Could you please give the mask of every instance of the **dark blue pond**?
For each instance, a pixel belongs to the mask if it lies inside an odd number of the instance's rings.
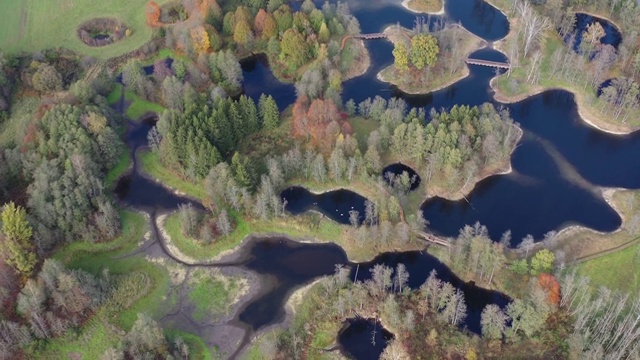
[[[282,111],[288,106],[294,103],[296,99],[295,87],[291,84],[283,83],[276,79],[269,67],[266,56],[262,55],[256,55],[241,61],[241,66],[243,71],[243,75],[245,80],[243,86],[243,93],[250,97],[257,103],[262,94],[271,95],[276,102],[280,111]]]
[[[511,299],[496,291],[490,291],[462,281],[444,264],[428,253],[415,251],[398,253],[385,253],[368,262],[358,264],[349,262],[343,249],[336,244],[300,243],[284,237],[257,237],[249,240],[239,260],[233,264],[242,266],[263,276],[263,285],[267,289],[240,311],[239,320],[249,325],[255,330],[278,321],[284,316],[283,304],[294,289],[320,277],[334,274],[336,265],[341,264],[351,267],[350,279],[356,279],[355,272],[358,271],[357,280],[365,281],[371,278],[370,269],[379,264],[394,268],[401,263],[405,265],[410,275],[408,285],[413,289],[418,289],[426,280],[432,270],[436,270],[438,279],[451,283],[455,288],[463,291],[468,309],[468,317],[461,326],[475,333],[480,333],[480,314],[486,305],[493,304],[505,307]]]
[[[285,209],[293,215],[298,215],[310,210],[316,210],[335,221],[342,224],[350,224],[349,220],[351,211],[358,211],[360,222],[364,220],[366,198],[354,192],[344,189],[335,190],[319,194],[315,194],[302,187],[294,186],[283,190],[280,195],[282,199],[286,201],[286,205]]]
[[[576,13],[575,31],[571,34],[567,35],[565,41],[569,41],[573,40],[573,50],[579,53],[583,35],[587,31],[587,26],[593,23],[599,23],[605,31],[605,36],[599,40],[602,45],[611,45],[617,49],[622,40],[622,36],[620,32],[613,24],[606,20],[583,13]]]
[[[154,72],[155,64],[151,64],[151,65],[144,66],[142,69],[144,73],[148,76],[153,74]],[[164,60],[164,63],[167,67],[171,69],[174,61],[174,59],[169,57]],[[119,73],[116,78],[116,82],[122,84],[122,73]]]
[[[359,360],[378,359],[384,350],[388,342],[394,338],[393,334],[385,329],[380,322],[373,319],[354,318],[346,320],[343,328],[338,335],[338,339],[343,355],[349,358]]]
[[[395,163],[387,166],[382,170],[383,179],[390,185],[394,185],[394,178],[401,177],[406,173],[410,181],[409,191],[414,190],[418,188],[421,182],[420,177],[415,170],[408,166],[401,163]]]
[[[249,325],[255,330],[264,326],[281,320],[285,314],[283,305],[293,289],[305,284],[318,277],[334,274],[335,265],[348,263],[347,256],[343,249],[333,243],[325,244],[303,244],[284,238],[265,238],[254,241],[249,245],[248,259],[241,265],[262,275],[269,275],[268,290],[245,307],[239,314],[239,320]]]

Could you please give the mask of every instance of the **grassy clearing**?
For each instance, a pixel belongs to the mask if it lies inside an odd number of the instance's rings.
[[[408,0],[407,7],[411,10],[416,12],[429,13],[434,13],[438,12],[442,9],[443,5],[443,0]]]
[[[154,112],[160,114],[166,110],[163,106],[156,103],[147,101],[142,99],[131,91],[126,89],[125,94],[125,101],[130,104],[125,111],[125,116],[133,120],[138,120],[143,115],[149,112]],[[108,104],[115,105],[121,98],[123,85],[117,84],[112,92],[107,97]]]
[[[170,187],[186,194],[201,201],[207,197],[202,183],[194,183],[185,179],[180,175],[178,173],[167,168],[162,164],[157,153],[146,151],[142,151],[138,153],[138,158],[142,167],[142,171],[153,177],[166,186]]]
[[[370,133],[379,128],[380,124],[378,122],[371,119],[366,119],[360,116],[349,118],[348,122],[352,126],[356,140],[357,140],[361,151],[364,154],[366,150],[367,139],[368,139]]]
[[[115,239],[108,242],[97,243],[79,242],[74,242],[65,246],[54,254],[54,258],[73,268],[81,268],[92,273],[97,274],[104,263],[110,262],[111,258],[118,255],[132,250],[143,236],[146,230],[146,220],[144,216],[138,213],[127,211],[120,211],[122,230],[121,235]]]
[[[148,0],[115,0],[98,2],[89,0],[61,0],[57,1],[43,0],[0,0],[0,22],[2,26],[0,30],[0,47],[5,53],[32,52],[48,48],[65,47],[83,54],[102,59],[108,59],[135,50],[151,39],[152,29],[146,25],[145,12],[145,5]],[[131,35],[113,44],[102,47],[89,47],[82,42],[77,35],[77,27],[85,21],[101,17],[107,17],[117,19],[124,23],[132,31]],[[161,5],[169,0],[156,1]]]
[[[131,91],[127,90],[125,94],[125,99],[131,104],[126,108],[125,114],[128,118],[133,120],[137,120],[146,113],[153,112],[160,114],[164,112],[165,108],[159,104],[147,101],[140,98]]]
[[[584,276],[588,276],[591,280],[591,286],[595,289],[604,286],[633,294],[637,294],[640,289],[640,243],[623,250],[579,264],[575,266],[577,273]]]
[[[116,165],[106,174],[104,182],[106,189],[111,190],[115,188],[117,179],[124,174],[131,166],[132,162],[128,151],[123,150],[120,156]]]
[[[39,98],[31,97],[20,98],[12,107],[11,112],[11,115],[8,119],[0,124],[0,148],[8,148],[17,143],[23,136],[40,102]]]
[[[640,202],[640,190],[617,190],[611,197],[611,203],[621,213],[623,220],[621,229],[613,233],[604,234],[583,228],[577,228],[563,232],[553,248],[557,250],[562,250],[567,256],[566,262],[571,262],[578,259],[590,259],[573,266],[580,274],[592,277],[592,284],[596,287],[603,285],[612,289],[632,292],[640,289],[640,280],[638,276],[640,272],[640,257],[635,256],[640,250],[640,234],[628,230],[628,220],[637,213]],[[620,247],[623,250],[613,251],[616,247]]]
[[[214,274],[206,270],[196,270],[192,275],[190,282],[192,285],[189,294],[189,298],[196,307],[192,316],[197,322],[211,317],[218,319],[222,316],[229,314],[234,303],[240,287],[235,278],[225,277]]]

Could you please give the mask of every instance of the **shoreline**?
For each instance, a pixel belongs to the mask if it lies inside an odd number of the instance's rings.
[[[626,127],[622,130],[614,129],[605,127],[605,125],[614,125],[612,124],[603,124],[599,121],[595,121],[593,120],[585,114],[587,107],[584,103],[583,95],[565,87],[551,87],[537,86],[533,89],[525,93],[511,96],[505,95],[494,83],[498,77],[493,77],[489,83],[490,87],[494,92],[493,98],[497,101],[504,104],[513,104],[525,100],[530,97],[546,92],[546,91],[559,90],[565,91],[571,93],[574,98],[579,116],[582,121],[594,129],[610,134],[619,136],[628,135],[640,129],[638,128],[630,128]]]
[[[347,70],[343,76],[343,82],[359,77],[363,75],[370,69],[371,65],[371,56],[362,39],[357,39],[357,47],[361,53],[364,61],[359,62],[355,61],[351,68]],[[357,64],[361,64],[361,66],[356,66]]]
[[[412,0],[403,0],[401,4],[402,7],[411,12],[417,14],[439,15],[441,15],[445,14],[445,0],[442,1],[442,5],[440,10],[436,12],[429,12],[421,11],[413,9],[409,6],[409,2]]]
[[[514,125],[519,133],[519,135],[509,155],[507,166],[497,166],[495,170],[483,175],[478,175],[474,177],[474,181],[453,192],[445,194],[430,194],[423,200],[421,204],[436,197],[451,201],[459,201],[466,198],[467,195],[470,195],[480,182],[492,176],[505,175],[512,173],[513,169],[511,161],[511,158],[516,147],[524,135],[524,131],[518,126]]]
[[[393,63],[378,72],[376,76],[377,80],[394,86],[404,93],[410,95],[426,95],[441,90],[454,84],[464,79],[470,75],[470,70],[468,65],[464,64],[463,68],[459,70],[460,74],[446,82],[437,86],[424,89],[414,90],[415,91],[408,90],[404,84],[400,84],[392,79],[385,78],[383,73],[391,70],[394,66]],[[470,39],[474,39],[476,43],[464,52],[465,57],[474,52],[490,45],[491,43],[470,32],[465,28],[457,24],[452,24],[450,28],[456,28],[464,32],[462,33]],[[396,25],[391,25],[386,27],[382,32],[386,34],[392,31]],[[396,43],[389,37],[387,37],[387,41],[394,45]],[[401,26],[399,31],[409,32],[409,30]],[[447,31],[448,27],[440,31]]]

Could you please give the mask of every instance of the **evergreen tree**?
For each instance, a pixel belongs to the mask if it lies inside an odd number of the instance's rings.
[[[10,202],[4,206],[0,218],[2,225],[2,245],[0,245],[0,252],[8,264],[13,267],[25,278],[30,276],[37,261],[31,241],[32,229],[26,218],[26,213],[25,209]]]
[[[275,101],[271,95],[265,95],[263,94],[260,99],[259,103],[259,107],[260,115],[262,119],[262,126],[266,129],[274,129],[278,127],[280,118],[279,110]]]

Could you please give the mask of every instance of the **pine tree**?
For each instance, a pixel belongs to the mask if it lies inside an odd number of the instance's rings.
[[[241,186],[246,187],[252,187],[252,180],[250,172],[248,168],[245,160],[241,159],[240,155],[236,152],[232,158],[232,162],[231,166],[236,180]]]
[[[266,129],[274,129],[278,127],[280,114],[276,103],[272,96],[263,94],[260,99],[259,103],[259,107],[260,115],[262,119],[262,126]]]
[[[318,38],[321,43],[327,43],[329,40],[330,36],[330,32],[328,28],[324,22],[323,22],[320,27],[318,35]]]
[[[26,218],[26,213],[25,209],[10,202],[4,206],[0,219],[2,223],[2,245],[0,245],[0,252],[8,264],[16,269],[21,274],[26,278],[30,275],[37,261],[31,241],[32,229]]]

